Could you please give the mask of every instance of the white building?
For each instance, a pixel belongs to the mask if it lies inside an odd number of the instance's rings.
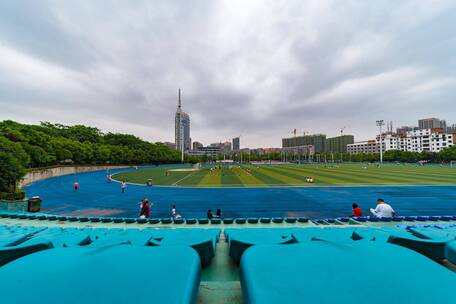
[[[382,134],[382,145],[383,151],[396,150],[414,152],[421,152],[425,151],[430,152],[438,152],[445,148],[450,147],[456,144],[456,133],[445,133],[443,129],[439,128],[437,129],[423,129],[407,131],[405,137],[390,133],[386,134]],[[380,135],[377,135],[376,139],[347,145],[347,151],[352,154],[363,153],[379,153],[380,147]]]

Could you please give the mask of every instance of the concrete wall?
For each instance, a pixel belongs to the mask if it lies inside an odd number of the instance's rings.
[[[55,167],[51,168],[39,169],[35,171],[28,172],[19,185],[24,186],[40,180],[49,178],[59,176],[77,173],[88,172],[111,169],[126,168],[131,166],[64,166],[60,167]]]

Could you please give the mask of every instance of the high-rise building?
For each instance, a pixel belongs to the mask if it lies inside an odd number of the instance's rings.
[[[427,119],[422,119],[418,120],[419,129],[446,129],[446,122],[445,120],[441,120],[437,118],[425,118]]]
[[[354,142],[354,136],[352,135],[343,135],[331,138],[327,138],[325,144],[325,152],[336,153],[347,153],[347,145],[355,143]]]
[[[203,144],[200,142],[196,141],[192,143],[193,149],[193,150],[197,150],[203,147]]]
[[[232,149],[232,143],[229,141],[227,141],[222,144],[224,152],[227,153],[231,151]]]
[[[190,118],[188,114],[182,111],[181,100],[181,91],[179,88],[178,107],[175,114],[175,142],[177,150],[182,150],[187,151],[191,149],[190,126]]]
[[[300,147],[313,146],[315,154],[316,153],[320,153],[325,151],[325,147],[326,135],[322,134],[313,134],[315,135],[294,136],[296,137],[284,138],[282,140],[282,148]]]
[[[415,126],[403,126],[401,127],[396,129],[396,131],[397,135],[401,137],[405,137],[407,132],[412,131],[420,129],[419,128]]]
[[[446,132],[449,133],[456,133],[456,124],[451,124],[453,125],[448,126]]]
[[[235,137],[237,138],[233,138],[232,141],[232,146],[234,151],[236,151],[240,150],[240,137]]]

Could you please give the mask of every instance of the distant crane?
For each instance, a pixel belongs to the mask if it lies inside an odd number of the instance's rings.
[[[341,155],[340,153],[341,158],[341,162],[343,161],[342,156],[343,158],[342,153],[347,151],[346,150],[345,148],[344,150],[343,138],[342,140],[343,133],[346,128],[346,126],[344,126],[340,131],[341,137],[339,141],[340,143],[340,149]]]
[[[343,128],[342,127],[340,131],[342,137],[343,135],[343,133],[346,128],[346,127],[345,125]]]

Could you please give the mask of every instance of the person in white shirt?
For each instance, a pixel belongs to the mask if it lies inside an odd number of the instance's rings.
[[[394,210],[389,204],[385,203],[383,199],[379,198],[377,201],[377,206],[375,209],[371,208],[370,210],[373,215],[380,218],[383,217],[391,217],[395,216],[395,212]]]

